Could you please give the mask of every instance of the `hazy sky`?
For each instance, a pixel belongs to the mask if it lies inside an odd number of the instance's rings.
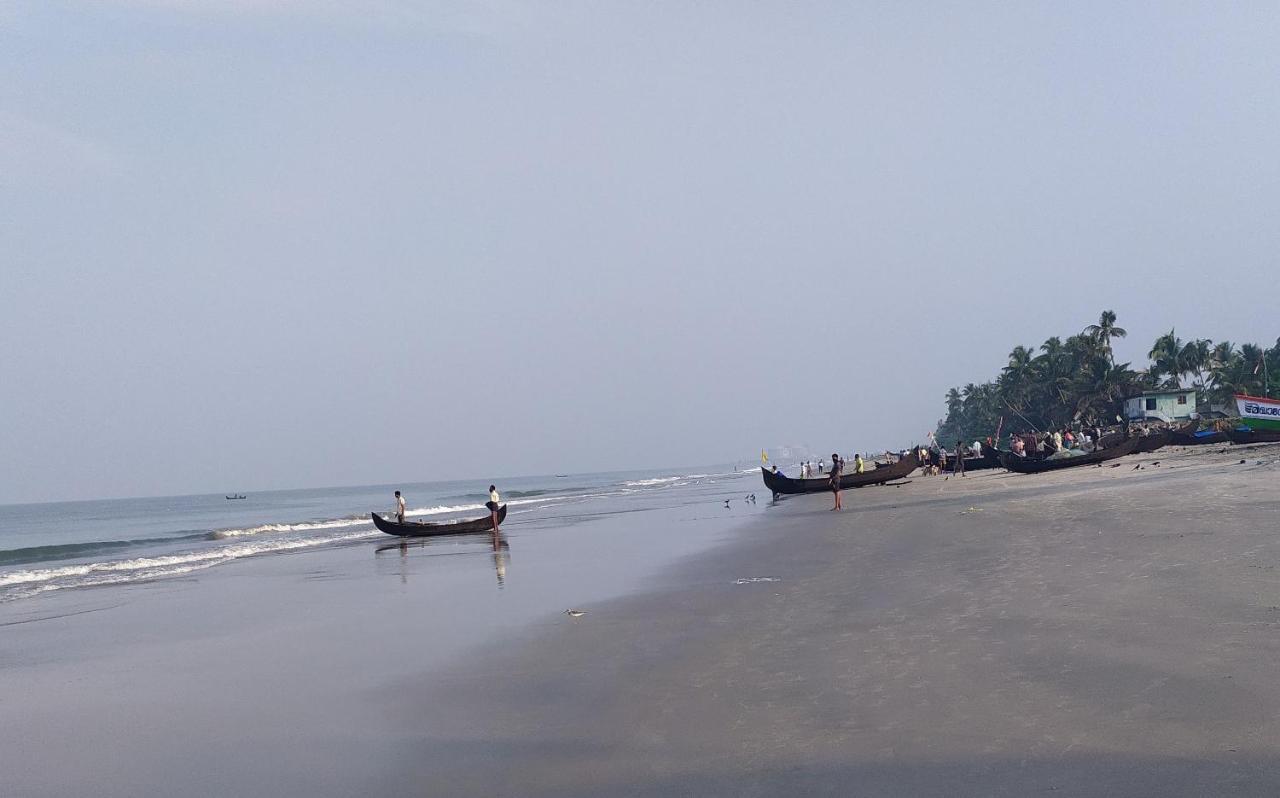
[[[0,5],[0,502],[514,475],[749,460],[764,446],[804,443],[824,451],[906,446],[934,427],[947,387],[993,377],[1013,346],[1075,332],[1111,307],[1131,334],[1117,354],[1141,362],[1158,333],[1271,343],[1280,333],[1280,7],[1270,3],[1116,3],[362,2],[286,0],[13,0]]]

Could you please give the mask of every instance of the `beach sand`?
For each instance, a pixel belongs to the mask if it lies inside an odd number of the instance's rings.
[[[828,496],[790,498],[735,543],[690,562],[650,595],[586,607],[588,614],[512,644],[491,646],[460,669],[440,674],[401,707],[403,771],[387,773],[378,793],[423,795],[634,796],[1280,795],[1280,684],[1275,667],[1280,648],[1280,447],[1163,450],[1108,467],[1033,476],[981,471],[963,479],[917,478],[910,485],[850,491],[842,514],[830,513]]]
[[[1280,793],[1280,684],[1273,667],[1280,649],[1280,447],[1168,450],[1123,460],[1121,465],[1031,476],[995,471],[849,491],[842,514],[831,512],[829,495],[789,497],[730,527],[735,510],[693,507],[613,519],[584,536],[568,530],[513,540],[506,589],[496,589],[494,564],[482,548],[378,553],[359,546],[247,561],[190,589],[183,579],[139,585],[119,607],[112,592],[73,591],[7,614],[0,634],[0,758],[8,795],[537,796],[955,796],[1274,795]]]

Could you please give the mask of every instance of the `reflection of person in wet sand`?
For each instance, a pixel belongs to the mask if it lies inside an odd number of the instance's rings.
[[[495,530],[492,536],[493,558],[498,585],[501,589],[504,586],[506,573],[507,560],[509,556],[509,546],[504,536],[499,532]]]

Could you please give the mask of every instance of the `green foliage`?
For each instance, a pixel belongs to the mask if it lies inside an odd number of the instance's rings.
[[[1247,343],[1238,349],[1230,342],[1214,343],[1208,339],[1181,340],[1174,329],[1156,339],[1148,355],[1151,362],[1146,372],[1134,372],[1128,363],[1114,364],[1111,341],[1128,333],[1116,325],[1117,315],[1111,310],[1102,312],[1098,322],[1065,339],[1050,337],[1037,349],[1019,345],[1010,352],[1008,364],[995,380],[947,392],[947,415],[936,430],[938,440],[949,445],[957,439],[968,441],[993,436],[1003,416],[1005,431],[1060,428],[1076,423],[1108,425],[1121,410],[1124,398],[1156,388],[1196,387],[1203,401],[1226,405],[1234,393],[1266,394],[1265,376],[1275,389],[1280,389],[1280,338],[1271,350]]]

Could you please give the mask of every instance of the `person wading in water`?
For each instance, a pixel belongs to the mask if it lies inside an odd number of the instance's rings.
[[[491,519],[493,527],[493,531],[496,535],[499,531],[498,514],[500,503],[500,496],[495,485],[489,485],[489,501],[485,503],[491,514]]]
[[[397,522],[403,524],[405,519],[406,506],[405,501],[400,491],[396,490],[394,494],[396,502],[396,514]]]

